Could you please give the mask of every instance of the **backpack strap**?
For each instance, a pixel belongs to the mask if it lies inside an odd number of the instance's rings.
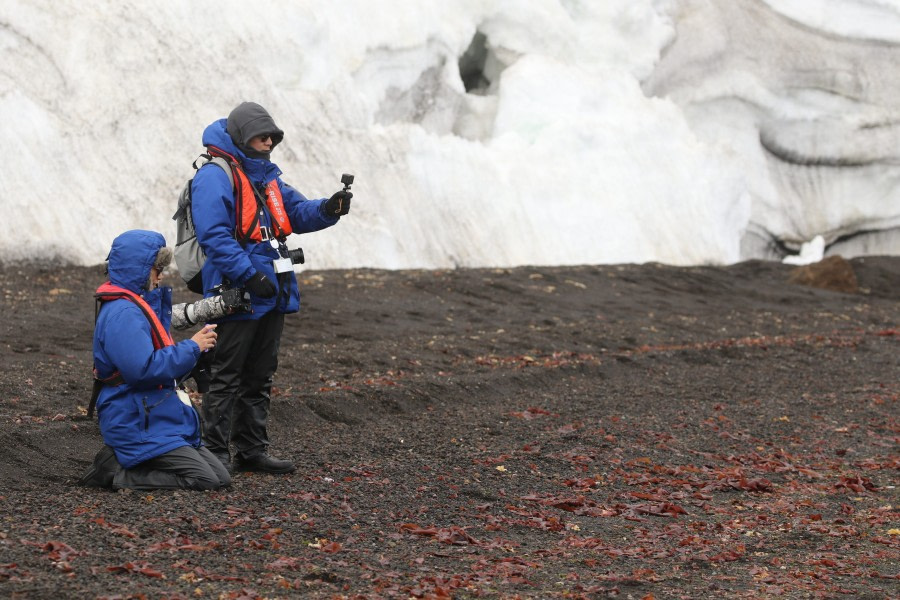
[[[227,175],[233,191],[234,189],[234,177],[230,166],[227,160],[218,156],[211,156],[208,154],[201,154],[192,164],[194,169],[197,170],[208,164],[214,164],[222,169]],[[192,222],[192,216],[189,210],[192,200],[190,193],[190,180],[187,184],[187,193],[182,193],[175,213],[171,219],[176,220],[184,216]],[[203,163],[197,163],[203,159]]]
[[[233,189],[235,184],[234,181],[234,176],[231,167],[226,159],[222,157],[218,156],[214,156],[200,167],[204,166],[207,164],[214,164],[220,167],[227,175],[232,188]]]
[[[205,157],[207,160],[205,164],[212,162],[221,167],[228,175],[233,189],[235,185],[233,173],[233,169],[240,168],[239,162],[234,156],[215,146],[211,145],[207,147],[208,153],[201,154],[201,157]],[[197,168],[195,160],[195,168]]]
[[[206,156],[210,158],[206,165],[210,162],[214,162],[224,170],[229,177],[235,197],[236,205],[236,213],[238,212],[240,203],[242,202],[242,191],[235,180],[235,171],[243,169],[236,158],[227,152],[213,145],[207,146],[208,154],[201,156]],[[241,246],[247,245],[251,238],[251,232],[258,222],[259,216],[258,210],[247,229],[248,233],[243,236],[239,233],[236,219],[236,225],[234,234],[235,238]],[[258,206],[265,210],[265,203],[260,204],[260,197],[254,187],[254,198]]]

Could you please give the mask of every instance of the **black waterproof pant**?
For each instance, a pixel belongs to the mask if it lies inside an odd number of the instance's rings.
[[[285,314],[272,311],[257,320],[233,321],[219,324],[216,329],[218,336],[210,371],[209,391],[204,395],[202,406],[204,443],[213,453],[221,455],[229,453],[229,442],[233,443],[236,457],[247,459],[265,453],[269,443],[267,430],[272,382],[278,363],[278,355]]]
[[[155,458],[143,462],[131,469],[120,469],[113,479],[112,488],[117,489],[128,488],[138,490],[171,489],[206,490],[214,490],[231,485],[231,478],[226,469],[218,459],[205,447],[195,448],[191,446],[182,446]]]
[[[227,470],[217,458],[204,447],[182,446],[155,458],[145,461],[130,469],[121,468],[111,447],[104,445],[95,458],[94,462],[81,479],[80,484],[92,487],[111,487],[115,489],[131,489],[144,490],[167,489],[214,490],[231,485],[231,479]]]

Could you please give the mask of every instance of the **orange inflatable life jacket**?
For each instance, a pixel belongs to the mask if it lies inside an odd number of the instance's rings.
[[[174,345],[174,341],[154,311],[140,296],[129,290],[112,284],[108,280],[96,290],[95,296],[97,303],[97,313],[99,313],[100,303],[118,299],[127,299],[138,306],[150,323],[152,342],[155,350]],[[93,369],[94,381],[92,395],[89,402],[87,413],[89,419],[93,417],[94,410],[101,390],[104,385],[114,387],[124,383],[121,373],[117,370],[105,378],[101,378],[95,365]]]
[[[151,327],[151,335],[154,349],[159,349],[168,346],[174,345],[174,341],[153,310],[140,296],[129,290],[106,282],[97,289],[95,296],[98,302],[108,301],[118,299],[128,299],[140,308],[150,323]]]
[[[276,179],[267,184],[264,195],[256,190],[235,157],[213,146],[208,146],[210,156],[218,156],[227,160],[232,170],[235,193],[235,236],[241,244],[250,241],[260,242],[274,239],[282,241],[293,232]],[[261,224],[267,210],[270,217],[271,229]]]

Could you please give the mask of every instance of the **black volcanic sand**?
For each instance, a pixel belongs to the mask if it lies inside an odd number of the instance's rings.
[[[789,283],[792,266],[754,261],[721,268],[644,265],[432,271],[308,271],[301,274],[305,308],[287,319],[272,405],[272,454],[297,461],[293,476],[237,475],[232,488],[218,492],[113,492],[74,485],[101,444],[97,424],[84,418],[90,387],[93,290],[103,281],[102,268],[0,267],[0,596],[15,598],[511,598],[896,597],[900,588],[900,410],[900,257],[852,259],[861,293],[840,293]],[[176,301],[197,298],[177,284]]]

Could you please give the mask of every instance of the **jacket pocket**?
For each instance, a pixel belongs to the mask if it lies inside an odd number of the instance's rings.
[[[174,388],[168,388],[142,396],[140,401],[141,421],[140,425],[141,437],[143,441],[174,436],[184,437],[196,434],[199,430],[199,418],[193,405],[187,406],[182,402]]]
[[[139,408],[141,420],[139,424],[142,439],[146,439],[158,434],[157,430],[160,420],[165,420],[166,415],[167,405],[176,402],[180,405],[180,401],[175,394],[175,390],[163,389],[142,396],[140,400],[140,404]]]

